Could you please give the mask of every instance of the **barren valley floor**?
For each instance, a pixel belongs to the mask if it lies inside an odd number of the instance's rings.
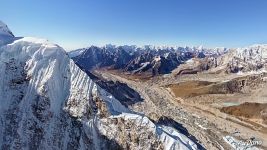
[[[258,104],[258,102],[265,102],[264,92],[260,89],[265,89],[266,84],[257,85],[253,93],[262,93],[257,97],[252,94],[242,94],[241,92],[229,91],[229,84],[225,85],[222,79],[225,81],[239,81],[240,79],[230,75],[225,76],[221,76],[214,74],[204,74],[187,75],[179,77],[175,77],[171,74],[154,78],[147,80],[141,80],[130,78],[126,75],[106,70],[97,70],[93,73],[107,80],[118,81],[126,84],[140,94],[144,101],[136,103],[130,106],[129,107],[135,111],[143,113],[155,121],[157,121],[163,117],[171,118],[172,119],[188,130],[188,136],[194,137],[202,145],[207,149],[232,149],[233,144],[239,141],[247,141],[251,139],[261,141],[261,145],[255,146],[258,148],[267,149],[267,127],[264,116],[260,116],[260,113],[255,111],[261,109],[266,109],[266,104]],[[243,105],[238,105],[245,102],[250,102]],[[252,114],[254,109],[256,114]],[[248,109],[248,111],[244,111],[244,109]],[[243,110],[241,112],[236,110]]]

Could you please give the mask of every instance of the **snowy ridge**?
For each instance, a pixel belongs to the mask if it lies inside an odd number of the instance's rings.
[[[211,71],[215,71],[215,72],[219,70],[223,71],[227,73],[238,73],[240,74],[250,72],[256,72],[260,73],[261,72],[265,72],[267,69],[267,64],[266,66],[267,60],[267,45],[265,44],[256,44],[254,45],[242,48],[231,49],[226,53],[217,57],[212,57],[208,58],[209,62],[206,62],[210,69],[212,67]]]
[[[13,38],[13,41],[0,45],[0,130],[0,149],[108,149],[116,149],[119,147],[127,148],[126,140],[132,149],[146,149],[152,146],[161,147],[166,149],[197,149],[196,145],[189,139],[171,128],[167,128],[155,125],[146,117],[135,113],[127,109],[117,100],[111,95],[97,85],[70,59],[65,51],[61,47],[46,40],[28,37],[23,38]],[[123,136],[131,133],[138,138],[141,143],[137,144],[132,138],[124,140]],[[2,36],[0,40],[5,41],[7,37]],[[145,135],[151,138],[141,137]],[[11,34],[7,36],[12,37]]]
[[[7,25],[5,24],[0,20],[0,46],[3,44],[7,43],[13,40],[14,39],[14,35],[13,34],[9,29]]]
[[[79,50],[70,51],[68,54],[70,58],[75,57],[82,54],[86,49],[77,49]]]
[[[238,48],[236,51],[236,52],[235,56],[240,58],[250,63],[254,63],[261,62],[267,59],[267,45],[262,44],[264,45],[255,44],[257,45],[253,45],[249,47],[243,48]]]
[[[236,62],[239,67],[247,68],[248,65],[251,68],[247,71],[261,71],[266,69],[267,55],[267,45],[261,44],[263,45],[256,44],[248,47],[236,49],[234,56]],[[256,67],[253,67],[254,66]]]
[[[110,94],[106,92],[102,89],[100,89],[100,96],[108,103],[110,103],[109,108],[111,110],[116,110],[116,112],[120,112],[117,116],[116,113],[112,113],[112,114],[108,119],[118,118],[122,118],[125,120],[131,121],[143,128],[147,129],[146,133],[147,132],[149,131],[155,134],[159,140],[163,143],[164,147],[164,149],[169,150],[175,150],[179,149],[184,150],[198,150],[197,146],[194,142],[184,135],[175,130],[174,128],[166,126],[160,126],[155,124],[151,121],[145,116],[139,115],[133,112],[132,112],[123,106],[120,102],[113,98]],[[106,123],[100,123],[100,127],[99,128],[101,132],[105,135],[108,134],[108,137],[116,138],[116,134],[112,135],[112,133],[116,133],[118,131],[109,131],[114,129],[110,128],[104,125]],[[107,122],[107,119],[103,119],[99,121],[102,122]],[[106,96],[104,97],[101,96]]]
[[[185,47],[179,46],[173,46],[163,45],[159,46],[153,45],[145,45],[141,46],[133,45],[125,45],[119,46],[117,45],[107,44],[103,46],[93,46],[93,45],[90,47],[97,47],[101,49],[106,49],[112,51],[115,49],[121,48],[130,53],[137,51],[145,51],[149,50],[154,51],[164,51],[181,52],[202,52],[206,55],[208,56],[211,55],[221,55],[227,53],[228,49],[223,47],[210,48],[202,47],[204,46],[193,47],[183,46]],[[91,48],[89,47],[86,48],[74,50],[69,52],[70,57],[72,58],[82,54],[85,50]]]
[[[8,26],[5,24],[0,20],[0,35],[5,35],[9,36],[14,37],[13,33],[9,30]]]

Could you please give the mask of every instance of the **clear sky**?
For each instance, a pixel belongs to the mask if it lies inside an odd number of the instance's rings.
[[[120,45],[129,44],[144,45],[149,44],[158,45],[197,46],[202,45],[206,47],[240,47],[258,43],[267,43],[267,0],[0,0],[0,19],[7,24],[16,36],[33,36],[45,38],[59,44],[68,50],[94,45],[115,44]]]

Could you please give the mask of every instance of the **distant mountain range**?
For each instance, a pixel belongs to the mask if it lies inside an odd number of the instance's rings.
[[[120,46],[106,45],[108,46],[100,47],[92,46],[88,48],[80,49],[73,51],[69,52],[69,56],[75,61],[75,63],[82,67],[83,69],[88,70],[99,68],[107,68],[112,69],[119,70],[133,74],[145,73],[152,76],[169,73],[180,65],[184,63],[188,60],[192,58],[216,57],[226,53],[229,49],[223,48],[207,49],[200,47],[195,47],[191,48],[187,47],[164,47],[146,46],[142,47],[132,46]]]
[[[185,71],[182,73],[196,73],[209,70],[214,70],[225,73],[239,73],[253,71],[264,71],[266,67],[267,57],[267,45],[261,44],[263,45],[253,45],[248,47],[232,49],[222,48],[208,49],[201,47],[195,47],[191,48],[187,47],[164,47],[146,46],[142,47],[132,46],[117,46],[109,45],[101,47],[92,46],[88,48],[80,49],[69,52],[69,56],[84,70],[89,70],[102,68],[106,68],[132,74],[145,74],[151,76],[170,73],[180,65],[185,63],[193,58],[199,62],[195,63],[195,67],[190,70]]]

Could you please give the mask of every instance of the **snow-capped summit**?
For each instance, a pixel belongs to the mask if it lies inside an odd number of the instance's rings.
[[[256,62],[256,61],[259,62],[265,60],[263,59],[267,59],[267,44],[254,44],[254,45],[247,47],[243,48],[239,48],[236,50],[237,56],[245,60],[253,61]]]
[[[8,26],[0,20],[0,35],[4,35],[14,37],[13,33],[9,30]]]
[[[267,64],[267,45],[265,44],[256,44],[247,47],[231,49],[229,51],[225,51],[225,50],[226,49],[222,49],[219,51],[224,51],[223,53],[225,53],[223,55],[219,55],[219,57],[212,57],[204,61],[203,65],[201,66],[209,66],[206,68],[214,68],[211,70],[215,71],[219,70],[223,72],[230,73],[236,73],[253,72],[257,73],[266,72],[267,67],[266,62]]]
[[[14,37],[13,33],[9,30],[8,26],[0,20],[0,45],[1,45],[8,42],[12,41]]]

